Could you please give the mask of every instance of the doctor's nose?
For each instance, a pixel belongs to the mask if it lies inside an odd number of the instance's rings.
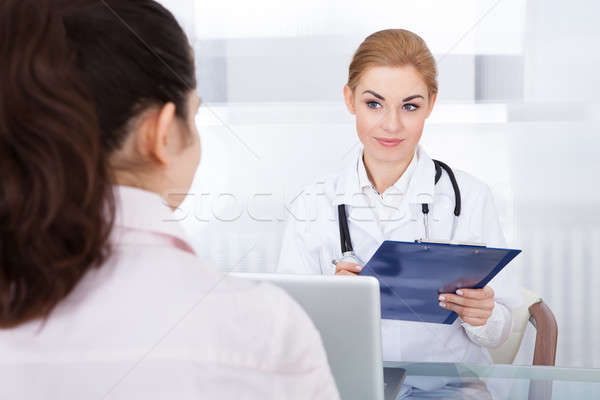
[[[403,122],[401,116],[399,112],[394,110],[389,110],[384,114],[381,127],[387,132],[391,133],[395,133],[400,131],[404,128]]]

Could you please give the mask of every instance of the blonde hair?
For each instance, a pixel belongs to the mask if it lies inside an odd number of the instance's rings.
[[[403,29],[387,29],[372,34],[364,40],[356,51],[349,67],[349,75],[347,85],[354,91],[363,73],[369,68],[379,66],[400,66],[411,65],[419,72],[428,88],[429,96],[436,94],[438,90],[436,62],[425,42],[421,37],[414,33]]]

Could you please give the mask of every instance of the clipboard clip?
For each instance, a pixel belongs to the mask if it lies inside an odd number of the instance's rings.
[[[414,243],[424,244],[440,244],[455,245],[459,245],[477,247],[486,247],[486,245],[482,243],[472,242],[449,241],[439,240],[432,240],[418,239],[414,241],[416,242]]]

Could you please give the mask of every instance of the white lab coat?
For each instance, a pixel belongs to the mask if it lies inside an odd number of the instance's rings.
[[[394,222],[378,223],[365,195],[360,192],[357,164],[362,154],[361,148],[347,166],[338,174],[324,178],[309,186],[292,202],[286,230],[284,234],[278,269],[282,273],[335,274],[335,268],[331,261],[341,256],[337,209],[338,204],[346,204],[350,234],[354,251],[363,262],[367,262],[384,240],[412,241],[425,238],[424,217],[421,210],[421,203],[428,203],[430,210],[429,217],[430,239],[449,240],[452,228],[455,199],[449,176],[444,172],[438,183],[434,186],[435,168],[432,160],[419,145],[416,155],[417,161],[406,192],[392,216]],[[451,325],[446,325],[404,321],[382,320],[383,360],[398,361],[479,362],[490,362],[491,358],[484,347],[471,341],[461,325],[462,320],[458,319]],[[487,185],[462,171],[454,170],[462,198],[462,211],[457,223],[454,239],[458,241],[484,243],[490,247],[505,247],[506,243],[502,233],[491,192]],[[508,266],[488,284],[495,290],[495,302],[510,308],[518,307],[521,301],[520,287],[516,282],[514,275]]]

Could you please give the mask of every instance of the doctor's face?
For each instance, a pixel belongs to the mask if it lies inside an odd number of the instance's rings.
[[[397,67],[373,67],[365,71],[353,92],[347,85],[344,89],[344,97],[349,111],[356,116],[356,127],[359,138],[363,145],[366,155],[375,160],[382,162],[392,162],[409,161],[413,155],[422,133],[425,121],[431,113],[435,100],[435,95],[430,98],[428,94],[428,88],[418,71],[411,65]]]

